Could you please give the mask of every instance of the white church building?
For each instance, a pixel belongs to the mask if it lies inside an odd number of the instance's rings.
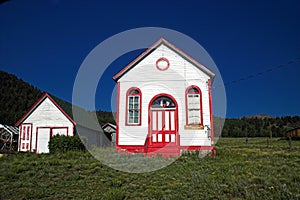
[[[116,147],[118,152],[126,152],[150,154],[175,155],[179,155],[181,150],[213,150],[214,141],[211,86],[215,74],[206,67],[163,38],[161,38],[115,75],[113,78],[117,83],[118,93],[117,99],[116,128]]]

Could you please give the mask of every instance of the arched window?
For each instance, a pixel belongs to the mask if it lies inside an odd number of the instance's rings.
[[[126,125],[140,125],[141,123],[141,91],[137,88],[131,88],[127,91],[126,116]]]
[[[164,96],[163,96],[156,98],[152,103],[151,108],[175,108],[175,103],[170,97]]]
[[[203,125],[202,103],[202,96],[201,91],[199,87],[192,85],[194,86],[191,86],[186,89],[186,124],[189,125]]]

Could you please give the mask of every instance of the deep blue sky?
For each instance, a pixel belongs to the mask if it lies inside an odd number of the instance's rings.
[[[113,35],[128,29],[143,27],[162,27],[175,30],[183,33],[194,39],[205,48],[217,65],[225,83],[238,79],[253,73],[259,72],[300,57],[300,1],[221,1],[217,0],[199,1],[115,1],[43,0],[11,0],[0,5],[0,69],[13,74],[35,86],[67,101],[71,102],[73,85],[78,69],[89,52],[101,42]],[[296,63],[258,77],[226,86],[227,102],[227,117],[238,117],[262,113],[274,116],[300,115],[300,94],[299,90],[300,80],[300,63]],[[106,89],[97,95],[97,109],[110,110],[110,95],[115,83],[111,77],[140,52],[133,52],[115,62],[106,73],[105,80],[101,84]]]

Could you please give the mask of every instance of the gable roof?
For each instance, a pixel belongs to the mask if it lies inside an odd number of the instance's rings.
[[[60,111],[75,125],[73,126],[80,126],[91,130],[103,132],[103,131],[97,120],[91,115],[91,113],[82,108],[78,106],[73,105],[70,103],[56,97],[47,93],[44,93],[30,108],[15,124],[15,126],[19,126],[39,105],[43,102],[45,98],[49,98]],[[74,119],[74,114],[72,113],[75,113],[77,117],[78,118]]]
[[[109,123],[107,123],[103,125],[102,128],[103,129],[104,129],[109,126],[109,127],[113,127],[111,128],[116,129],[116,125]]]
[[[76,125],[76,123],[62,108],[48,93],[44,93],[31,107],[15,124],[15,126],[19,126],[22,122],[26,120],[35,109],[47,98],[64,114],[69,120],[69,121],[75,125]]]
[[[174,45],[163,38],[160,38],[159,40],[154,43],[147,49],[143,52],[131,62],[117,73],[113,76],[113,80],[117,82],[120,78],[134,67],[141,61],[156,49],[162,44],[168,47],[172,50],[177,53],[185,59],[192,63],[192,64],[205,73],[210,77],[213,79],[215,75],[214,73],[202,64],[184,52],[178,48]]]

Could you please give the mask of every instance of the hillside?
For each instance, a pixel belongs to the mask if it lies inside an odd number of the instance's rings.
[[[283,137],[286,131],[300,126],[300,116],[284,116],[282,117],[265,117],[261,118],[257,117],[245,117],[238,119],[233,119],[235,118],[229,119],[227,118],[225,121],[224,127],[222,131],[222,137],[271,137],[269,136],[276,137]]]
[[[0,89],[0,124],[4,124],[13,125],[22,115],[26,113],[31,106],[39,99],[44,92],[19,78],[14,75],[5,72],[0,70],[0,82],[1,80]],[[115,123],[113,116],[111,112],[103,111],[96,111],[97,116],[100,123],[103,124],[108,122]],[[59,105],[67,105],[62,107],[69,109],[67,113],[71,116],[71,104],[68,102],[66,102],[53,95],[51,95]]]
[[[274,118],[272,116],[265,114],[255,114],[257,115],[247,116],[245,118],[255,119],[253,118],[264,119],[269,119]]]
[[[243,138],[221,138],[216,145],[217,157],[206,157],[200,160],[196,154],[190,155],[184,155],[167,167],[153,172],[145,173],[126,173],[110,168],[87,152],[71,152],[55,154],[18,154],[0,158],[0,182],[1,198],[6,199],[119,199],[228,199],[300,199],[300,175],[299,171],[300,149],[300,141],[293,141],[291,150],[288,146],[288,142],[284,140],[270,139],[270,144],[268,148],[265,138],[250,138],[248,147]],[[107,149],[103,149],[103,155],[110,159],[111,163],[118,163],[122,165],[124,159],[133,161],[140,155],[112,154],[107,154]],[[140,163],[133,162],[127,166],[127,169],[137,169],[141,167],[153,167],[153,161]],[[158,157],[157,161],[166,161]]]
[[[7,73],[3,71],[0,71],[0,83],[1,81],[0,88],[0,124],[7,124],[11,125],[15,123],[27,110],[42,94],[42,91],[19,78],[14,75]]]

